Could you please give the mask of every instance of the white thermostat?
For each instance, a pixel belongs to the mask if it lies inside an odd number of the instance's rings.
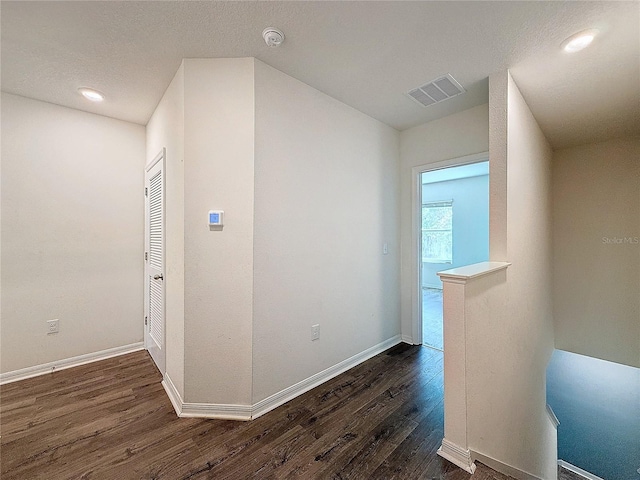
[[[211,226],[223,226],[223,220],[224,212],[219,210],[211,210],[208,214],[208,225]]]

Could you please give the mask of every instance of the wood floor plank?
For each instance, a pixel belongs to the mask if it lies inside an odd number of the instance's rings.
[[[328,409],[322,409],[304,426],[312,431],[316,441],[306,446],[298,457],[289,461],[279,469],[279,475],[284,476],[313,478],[314,475],[320,475],[325,468],[323,464],[334,458],[337,453],[345,447],[348,451],[352,448],[350,444],[373,427],[379,419],[385,418],[386,412],[391,411],[401,404],[401,398],[396,398],[395,403],[389,402],[389,398],[397,397],[398,388],[410,378],[417,379],[422,377],[405,371],[401,368],[395,368],[393,377],[396,382],[388,383],[382,383],[376,386],[374,378],[379,378],[378,372],[370,371],[371,377],[364,382],[369,388],[364,393],[359,391],[353,396],[348,398],[343,407],[336,409],[334,405]],[[436,372],[442,368],[432,366],[436,363],[429,362],[430,367],[423,371],[427,372],[433,367]]]
[[[443,429],[439,427],[443,420],[443,404],[442,402],[437,405],[432,407],[429,413],[407,437],[381,464],[373,474],[373,478],[397,479],[406,478],[407,475],[414,475],[419,469],[422,462],[425,457],[424,452],[432,452],[439,448],[443,433]]]
[[[443,435],[443,402],[442,353],[428,348],[401,344],[363,363],[251,422],[220,421],[177,417],[160,383],[162,379],[146,352],[138,352],[6,385],[0,387],[0,476],[4,480],[45,479],[203,480],[208,479],[241,480],[250,478],[265,479],[427,479],[467,480],[469,475],[435,454]],[[473,480],[505,480],[509,478],[480,465]]]
[[[348,451],[344,451],[328,465],[318,472],[321,477],[337,467],[341,474],[335,478],[346,478],[357,475],[367,475],[377,467],[411,432],[419,424],[412,419],[416,413],[422,414],[428,412],[428,404],[423,411],[417,412],[411,400],[428,385],[433,382],[439,383],[441,363],[435,362],[417,374],[405,376],[392,387],[381,394],[370,402],[368,409],[379,407],[383,408],[374,415],[365,415],[360,411],[358,417],[363,416],[367,421],[366,429],[362,429],[352,424],[347,425],[344,430],[358,437],[350,447]]]

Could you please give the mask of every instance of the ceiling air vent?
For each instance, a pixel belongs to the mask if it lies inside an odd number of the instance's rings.
[[[464,88],[449,74],[432,81],[408,92],[407,95],[423,106],[428,106],[448,99],[463,93],[465,92]]]

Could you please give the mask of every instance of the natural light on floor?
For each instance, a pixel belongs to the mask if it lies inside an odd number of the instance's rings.
[[[441,289],[429,288],[423,288],[423,306],[422,310],[423,314],[423,344],[436,349],[443,350],[443,313],[442,304],[443,298]]]

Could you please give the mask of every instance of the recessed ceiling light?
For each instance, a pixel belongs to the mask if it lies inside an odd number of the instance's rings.
[[[598,29],[590,29],[575,34],[565,40],[562,44],[563,50],[569,53],[573,53],[581,50],[585,48],[592,43],[595,37],[598,33]]]
[[[103,94],[95,90],[89,88],[83,87],[78,89],[79,93],[85,97],[87,99],[94,102],[99,102],[103,101],[105,97],[104,96]]]

